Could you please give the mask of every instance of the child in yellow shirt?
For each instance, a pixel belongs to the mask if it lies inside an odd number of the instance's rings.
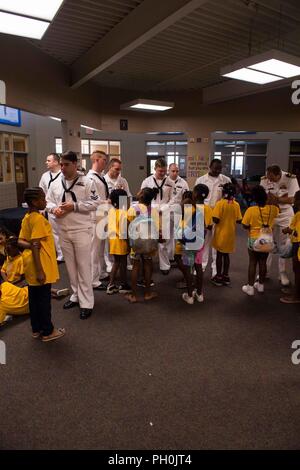
[[[138,204],[130,208],[128,212],[128,219],[133,225],[130,227],[134,227],[134,220],[137,222],[139,216],[144,217],[147,225],[147,230],[149,238],[141,239],[139,241],[140,248],[142,252],[135,252],[134,248],[132,248],[130,255],[133,262],[133,266],[131,276],[131,293],[125,296],[130,303],[136,303],[138,300],[137,294],[138,274],[142,263],[142,266],[144,275],[145,289],[144,300],[147,301],[151,300],[157,297],[157,293],[152,291],[151,290],[151,280],[153,269],[153,263],[152,259],[155,255],[157,251],[157,244],[159,241],[159,232],[160,218],[158,210],[150,206],[157,193],[156,188],[144,188],[137,194]],[[152,232],[155,233],[156,237],[151,238]],[[147,252],[143,252],[142,248],[146,248]],[[153,227],[151,227],[151,223],[153,223]],[[142,243],[144,247],[140,247]]]
[[[29,314],[28,289],[28,287],[18,287],[9,282],[3,282],[0,286],[0,325],[6,321],[8,316],[20,315]]]
[[[259,293],[264,293],[264,283],[267,270],[267,264],[268,253],[260,252],[254,250],[254,244],[258,237],[263,226],[270,228],[272,228],[275,220],[279,213],[279,209],[277,206],[267,204],[267,194],[265,190],[262,186],[255,186],[252,191],[252,198],[256,205],[248,208],[245,213],[242,222],[244,228],[249,231],[248,238],[248,251],[249,257],[248,280],[248,284],[242,287],[243,292],[250,296],[254,296],[255,288]],[[255,282],[257,264],[259,269],[259,278],[258,282]]]
[[[113,207],[109,210],[108,217],[109,254],[113,256],[114,260],[112,269],[110,275],[110,280],[106,292],[108,294],[113,294],[118,292],[123,293],[129,293],[131,290],[127,282],[127,256],[130,251],[127,234],[128,223],[127,214],[127,206],[128,196],[126,191],[122,189],[116,189],[111,192],[110,197],[111,203]],[[118,288],[115,283],[118,271],[120,274],[121,283]]]
[[[57,281],[59,277],[55,248],[51,225],[45,217],[39,211],[45,210],[46,204],[44,191],[40,188],[27,188],[24,193],[24,199],[29,208],[28,212],[23,219],[19,236],[19,245],[25,249],[24,254],[24,268],[25,278],[28,284],[30,319],[31,317],[32,335],[35,338],[42,337],[42,341],[46,342],[58,339],[64,336],[65,330],[61,328],[59,329],[54,328],[51,319],[51,284]]]
[[[6,228],[2,227],[0,227],[0,269],[5,261],[7,255],[6,250],[6,242],[11,235]]]
[[[242,217],[239,204],[235,200],[236,189],[234,185],[230,183],[226,183],[223,187],[223,198],[219,201],[217,203],[213,210],[213,221],[215,224],[214,234],[211,246],[217,250],[216,266],[217,270],[217,274],[211,280],[216,286],[229,285],[230,283],[229,273],[230,261],[230,257],[229,255],[235,251],[236,228],[236,223],[241,223]]]
[[[288,233],[292,235],[293,249],[293,267],[295,278],[295,284],[294,293],[280,298],[280,302],[293,304],[296,303],[300,303],[300,191],[296,191],[294,198],[294,206],[295,214],[288,228],[283,229],[283,233]]]
[[[6,243],[6,250],[7,256],[5,261],[1,269],[1,275],[3,280],[18,285],[24,280],[24,275],[23,258],[18,247],[18,240],[14,237],[10,237]]]
[[[193,249],[192,244],[189,248],[188,243],[181,241],[182,247],[182,260],[183,272],[187,286],[187,292],[182,293],[182,299],[189,304],[193,304],[195,300],[202,302],[204,301],[203,292],[203,279],[202,260],[204,249],[204,242],[206,231],[212,229],[213,222],[212,219],[212,210],[209,206],[204,204],[204,200],[207,199],[209,192],[209,188],[203,184],[199,184],[194,187],[192,194],[192,200],[186,198],[183,202],[183,218],[181,226],[184,230],[185,221],[188,223],[195,233],[195,238],[194,243],[197,244],[197,239],[201,246],[198,248]],[[197,227],[197,216],[202,213],[203,221],[202,227],[199,220],[200,227]],[[193,289],[193,272],[195,268],[196,274],[196,289]],[[203,229],[203,233],[196,232]]]

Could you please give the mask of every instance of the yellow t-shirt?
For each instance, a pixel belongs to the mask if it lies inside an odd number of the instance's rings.
[[[119,209],[111,208],[108,213],[108,226],[109,248],[109,253],[112,255],[125,255],[129,254],[130,250],[128,240],[128,236],[127,232],[128,226],[128,220],[127,216],[129,212],[123,209]]]
[[[205,204],[203,205],[197,204],[197,207],[200,207],[204,206],[204,220],[205,228],[206,228],[213,225],[212,215],[213,213],[213,209],[209,206]],[[179,240],[176,240],[175,245],[175,255],[181,255],[183,250],[183,247],[182,242],[181,244]],[[185,220],[182,220],[180,226],[183,227],[184,221]]]
[[[14,285],[9,282],[3,282],[0,286],[0,324],[4,321],[6,315],[14,315],[29,314],[28,290],[27,286],[21,288]]]
[[[271,229],[274,225],[274,221],[279,213],[279,208],[274,205],[267,205],[263,207],[253,206],[249,207],[246,211],[242,220],[242,224],[250,227],[249,232],[249,238],[255,239],[258,238],[261,229],[263,224],[268,225]]]
[[[26,214],[22,221],[21,230],[19,236],[19,238],[23,239],[29,242],[35,239],[40,239],[41,242],[40,255],[41,264],[46,276],[45,284],[50,283],[55,283],[59,278],[59,273],[56,258],[55,246],[51,226],[47,219],[38,212],[32,212]],[[23,258],[25,278],[28,284],[34,286],[40,285],[36,278],[36,270],[31,249],[28,249],[23,251]]]
[[[300,211],[298,211],[294,216],[291,222],[290,227],[295,233],[292,236],[292,242],[295,243],[300,243]],[[298,252],[298,259],[300,262],[300,247],[299,245]]]
[[[8,282],[15,283],[21,280],[22,275],[24,274],[23,259],[22,254],[20,254],[13,258],[9,256],[7,256],[6,260],[3,265],[1,269],[1,271],[2,271],[6,274]]]
[[[212,246],[218,251],[224,253],[230,253],[234,252],[235,248],[236,228],[236,223],[242,220],[242,217],[239,204],[235,201],[231,201],[224,199],[218,201],[215,207],[214,207],[212,216],[219,219],[219,223],[215,225],[214,234],[212,242]]]

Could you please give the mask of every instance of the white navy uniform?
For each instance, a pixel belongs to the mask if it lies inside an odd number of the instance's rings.
[[[174,231],[177,232],[182,215],[182,209],[180,203],[181,203],[183,194],[187,191],[189,191],[189,187],[187,181],[179,176],[175,180],[171,179],[174,185],[173,196],[176,201],[178,205],[177,213],[178,213],[177,219],[171,218],[171,238],[173,239],[172,244],[170,247],[169,256],[169,260],[174,260],[175,247],[174,238]]]
[[[56,220],[60,230],[59,231],[60,241],[73,293],[69,299],[73,302],[79,302],[80,308],[92,309],[94,305],[94,298],[92,284],[91,250],[92,232],[92,225],[91,212],[96,211],[99,204],[99,196],[94,182],[89,178],[78,174],[74,180],[66,180],[62,175],[61,179],[51,184],[47,196],[47,211],[51,213],[56,208],[60,206],[62,202],[74,202],[74,211],[69,212],[61,218],[57,217]]]
[[[106,181],[108,186],[109,194],[114,190],[117,189],[124,189],[129,197],[132,197],[127,180],[121,176],[119,175],[117,179],[112,179],[107,172],[104,177]]]
[[[46,196],[51,184],[55,181],[61,178],[61,171],[54,173],[50,171],[46,171],[42,176],[39,183],[39,187],[41,187]],[[51,225],[54,239],[55,243],[57,257],[57,261],[61,261],[63,260],[63,256],[59,240],[59,234],[58,232],[59,228],[56,222],[56,218],[51,214],[48,214],[48,219]]]
[[[107,277],[106,265],[104,256],[106,240],[98,237],[96,231],[97,225],[96,212],[91,212],[92,226],[92,248],[91,252],[92,274],[93,281],[92,282],[93,288],[97,287],[101,285],[101,280]],[[86,176],[92,180],[96,186],[97,192],[99,196],[99,200],[100,204],[105,204],[109,198],[109,189],[107,183],[105,179],[102,175],[91,169]]]
[[[296,176],[286,172],[282,171],[282,176],[278,182],[271,182],[266,176],[262,177],[260,183],[266,191],[271,193],[278,197],[286,195],[289,197],[294,197],[295,193],[299,190],[299,185]],[[273,232],[274,239],[278,247],[285,244],[290,235],[287,234],[283,234],[281,229],[288,227],[294,215],[292,204],[279,204],[280,212],[274,223]],[[286,260],[279,257],[279,273],[282,273],[286,271]],[[267,262],[269,271],[272,261],[272,257],[270,254]]]
[[[223,185],[227,183],[231,183],[230,178],[223,174],[221,174],[217,177],[213,177],[207,173],[206,174],[197,178],[195,185],[200,184],[204,184],[209,188],[209,192],[208,196],[205,200],[204,203],[208,205],[212,208],[214,208],[216,204],[222,197],[222,191]],[[207,230],[205,239],[203,255],[202,262],[202,267],[203,271],[206,269],[208,262],[212,239],[213,237],[213,230]],[[216,250],[212,247],[212,276],[216,275]]]
[[[175,179],[177,180],[172,180],[174,184],[175,188],[173,194],[178,198],[176,199],[180,202],[185,191],[189,191],[189,187],[187,182],[181,177],[179,176]]]
[[[164,228],[166,231],[164,236],[163,232],[163,237],[167,241],[163,243],[159,243],[159,249],[158,249],[160,269],[166,271],[170,270],[170,258],[172,258],[174,247],[174,238],[171,229],[169,213],[172,205],[178,202],[178,197],[174,183],[167,175],[162,179],[156,178],[154,174],[142,181],[141,189],[146,188],[157,188],[159,191],[156,197],[152,202],[152,206],[157,208],[167,217],[163,220],[170,223],[165,225]]]

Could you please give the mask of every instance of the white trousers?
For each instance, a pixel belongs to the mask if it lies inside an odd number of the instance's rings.
[[[96,287],[100,285],[100,280],[105,278],[107,276],[105,259],[104,258],[105,244],[106,240],[99,239],[96,233],[96,221],[92,226],[92,244],[91,253],[92,275],[92,287]]]
[[[207,229],[205,238],[203,255],[202,260],[202,268],[204,272],[206,268],[208,263],[210,251],[211,249],[212,257],[212,262],[211,266],[212,270],[212,274],[215,275],[216,271],[216,259],[217,253],[215,249],[211,247],[212,240],[213,236],[213,230],[208,230]]]
[[[285,226],[274,225],[273,228],[273,234],[274,240],[278,248],[282,245],[285,245],[289,236],[288,234],[283,234],[282,231],[284,227]],[[272,262],[274,258],[274,257],[278,257],[278,271],[279,275],[284,272],[286,272],[286,264],[287,260],[275,254],[269,254],[267,261],[267,271],[269,272],[271,268]],[[288,222],[286,226],[290,225],[288,224]]]
[[[92,283],[91,249],[92,235],[92,230],[87,229],[79,232],[72,232],[60,231],[60,241],[71,285],[72,293],[70,300],[74,302],[79,302],[80,308],[85,308],[92,309],[94,305],[94,297]]]
[[[49,213],[48,214],[48,218],[49,222],[51,225],[54,239],[56,251],[57,259],[58,261],[62,261],[63,259],[63,255],[60,244],[59,235],[59,227],[56,220],[55,216]]]
[[[173,249],[174,242],[173,238],[163,243],[159,243],[158,251],[159,259],[159,264],[160,270],[170,270],[170,265],[169,256],[174,248]]]

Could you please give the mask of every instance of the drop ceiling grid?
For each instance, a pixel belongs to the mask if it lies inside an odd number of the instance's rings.
[[[103,1],[81,0],[65,0],[60,10],[41,41],[31,40],[33,44],[64,63],[70,65],[91,47],[121,21],[144,0],[107,0]]]

